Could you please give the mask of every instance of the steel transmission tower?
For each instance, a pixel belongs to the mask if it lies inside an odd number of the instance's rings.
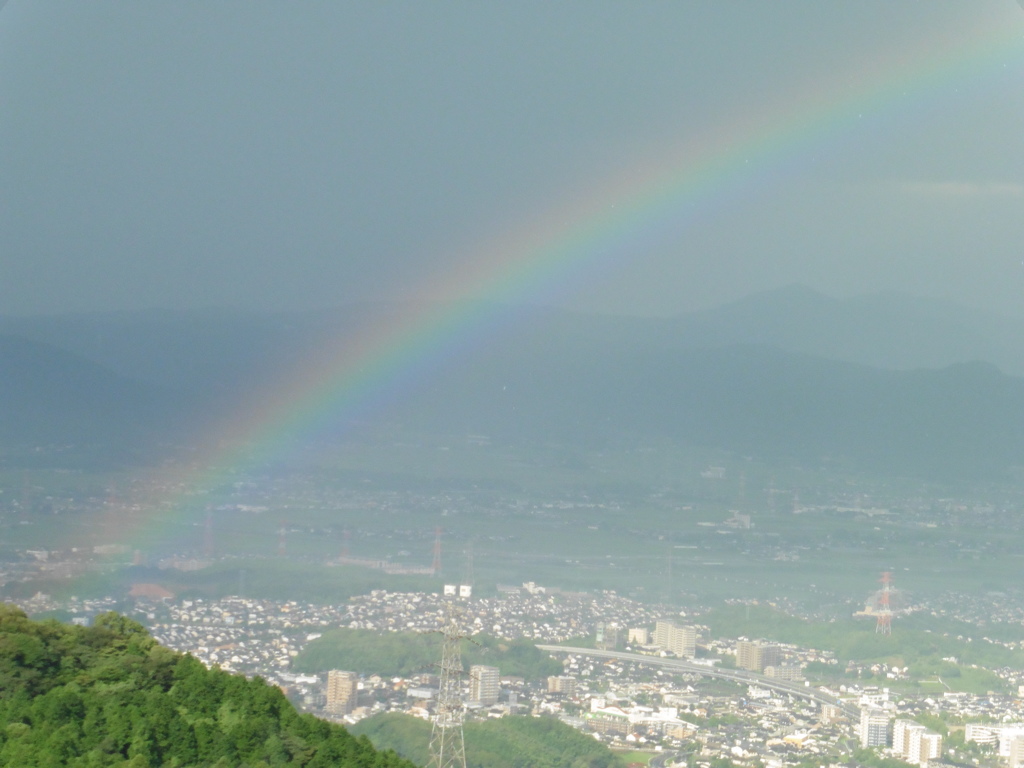
[[[442,656],[437,704],[431,735],[429,768],[466,768],[463,728],[463,704],[461,696],[461,679],[463,674],[460,642],[464,637],[458,625],[456,608],[448,605],[443,636]]]
[[[880,580],[882,584],[882,589],[879,596],[876,627],[875,631],[880,634],[891,635],[891,630],[892,613],[890,599],[891,572],[883,572]]]

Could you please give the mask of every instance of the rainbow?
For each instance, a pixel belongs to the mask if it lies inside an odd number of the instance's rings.
[[[555,211],[515,235],[473,250],[460,269],[439,275],[421,288],[402,314],[358,337],[338,340],[273,399],[245,409],[226,425],[220,425],[206,448],[181,475],[164,479],[169,495],[152,503],[131,521],[111,520],[121,541],[141,533],[152,536],[164,526],[198,520],[204,492],[285,453],[294,438],[315,433],[319,425],[350,419],[413,382],[431,362],[485,336],[497,320],[494,304],[527,301],[541,303],[569,289],[582,270],[612,269],[618,254],[649,239],[684,231],[687,223],[742,192],[765,182],[815,151],[855,133],[862,119],[927,101],[952,83],[971,85],[1024,62],[1024,28],[994,30],[996,22],[980,20],[974,32],[959,30],[955,38],[927,40],[886,60],[873,61],[843,81],[842,92],[834,79],[823,79],[799,98],[736,121],[708,135],[660,153],[643,167],[600,186],[598,192]]]

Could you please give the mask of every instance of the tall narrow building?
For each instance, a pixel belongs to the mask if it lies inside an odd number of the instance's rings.
[[[861,718],[859,732],[861,747],[869,747],[886,746],[889,742],[889,732],[892,719],[888,712],[878,708],[864,707],[861,711]]]
[[[909,763],[925,766],[929,761],[941,758],[942,736],[929,730],[923,725],[907,719],[897,719],[893,725],[892,750]],[[1014,763],[1011,758],[1010,767],[1014,768]]]
[[[356,707],[358,677],[355,672],[338,670],[331,670],[328,674],[326,695],[328,711],[337,714],[348,714]]]
[[[477,702],[486,707],[497,703],[500,691],[500,673],[497,667],[482,665],[473,665],[470,669],[470,701]]]

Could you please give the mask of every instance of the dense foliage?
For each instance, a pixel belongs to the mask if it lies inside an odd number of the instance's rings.
[[[506,717],[496,720],[467,723],[464,728],[467,768],[622,768],[624,761],[591,737],[553,718]],[[362,721],[354,727],[355,732],[368,736],[378,748],[392,749],[415,762],[426,763],[431,726],[427,722],[411,716],[399,714],[384,714]]]
[[[301,671],[315,672],[330,669],[345,669],[388,676],[406,676],[425,671],[435,671],[440,655],[440,635],[428,636],[413,632],[403,633],[353,629],[338,629],[327,633],[307,645],[294,661],[294,668]],[[503,675],[537,679],[562,673],[563,665],[524,640],[508,641],[477,634],[472,643],[464,641],[462,652],[465,665],[484,664],[497,667]]]
[[[179,654],[157,644],[138,623],[112,613],[98,616],[92,628],[69,626],[53,622],[32,622],[18,609],[0,604],[0,765],[25,768],[129,766],[133,768],[214,768],[288,766],[374,768],[405,768],[408,764],[393,753],[375,751],[367,738],[356,738],[342,728],[296,712],[281,692],[263,681],[209,670],[193,657]]]

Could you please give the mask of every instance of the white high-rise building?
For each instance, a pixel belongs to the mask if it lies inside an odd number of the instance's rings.
[[[920,765],[925,765],[932,760],[937,760],[941,757],[942,751],[942,737],[939,733],[927,732],[920,736]]]
[[[1009,757],[1008,762],[1009,768],[1020,768],[1021,765],[1024,765],[1024,736],[1017,736],[1009,741]]]
[[[629,628],[627,642],[633,644],[646,645],[648,642],[648,630],[645,628]]]
[[[1018,738],[1024,737],[1024,727],[1020,723],[1003,725],[998,732],[999,755],[1006,758],[1010,758],[1012,744]]]
[[[919,765],[926,765],[929,760],[937,759],[940,755],[942,746],[942,736],[930,731],[923,725],[910,720],[900,719],[893,723],[893,739],[892,746],[893,750],[908,762]]]
[[[886,746],[889,742],[889,726],[892,718],[886,711],[876,708],[864,707],[861,712],[861,718],[859,732],[861,747],[867,747]]]
[[[654,645],[663,648],[667,647],[669,640],[669,636],[674,626],[671,622],[665,621],[657,621],[652,639]]]
[[[692,626],[679,627],[669,621],[657,621],[653,639],[655,645],[680,657],[687,658],[694,658],[696,650],[696,628]]]
[[[500,690],[500,673],[497,667],[481,665],[473,665],[470,669],[470,701],[477,702],[487,707],[498,702]]]

